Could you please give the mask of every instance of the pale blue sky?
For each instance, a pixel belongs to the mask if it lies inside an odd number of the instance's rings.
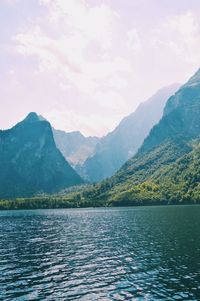
[[[45,116],[56,127],[67,131],[79,130],[88,135],[102,135],[113,129],[122,118],[134,110],[140,102],[152,95],[157,89],[174,82],[184,83],[200,66],[200,0],[192,0],[94,0],[0,0],[0,79],[1,99],[0,128],[8,128],[21,119],[31,111],[35,111]]]

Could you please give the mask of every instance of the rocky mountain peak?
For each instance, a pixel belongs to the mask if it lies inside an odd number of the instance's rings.
[[[26,117],[24,120],[24,121],[29,122],[35,122],[40,121],[40,119],[38,115],[36,115],[38,114],[34,112],[30,112]]]

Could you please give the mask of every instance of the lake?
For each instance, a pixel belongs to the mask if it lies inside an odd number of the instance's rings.
[[[200,206],[162,206],[158,207],[114,208],[47,210],[19,211],[0,211],[0,300],[24,301],[29,300],[50,300],[54,301],[61,300],[100,300],[104,301],[113,300],[200,300]]]

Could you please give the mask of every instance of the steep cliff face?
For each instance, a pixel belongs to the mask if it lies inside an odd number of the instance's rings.
[[[141,151],[148,151],[162,143],[167,139],[175,139],[176,141],[184,139],[189,139],[196,138],[200,133],[200,73],[200,68],[193,77],[174,94],[168,101],[165,107],[163,117],[157,125],[153,127],[149,135],[145,140],[140,150]]]
[[[23,196],[29,196],[39,192],[55,192],[63,188],[82,183],[82,180],[66,161],[60,152],[56,147],[53,137],[51,126],[46,120],[40,120],[36,113],[30,113],[24,120],[9,130],[0,131],[0,198],[9,198]]]
[[[82,169],[82,173],[86,178],[92,182],[95,182],[106,178],[113,175],[123,164],[135,154],[152,127],[154,125],[159,121],[162,116],[164,107],[169,97],[175,93],[180,86],[179,84],[174,84],[158,91],[158,92],[145,102],[140,104],[136,111],[124,118],[114,131],[110,133],[106,136],[97,144],[95,154],[87,159]]]
[[[100,184],[96,185],[95,195],[96,199],[103,200],[107,200],[111,203],[118,206],[126,205],[139,204],[178,203],[182,202],[193,203],[200,203],[200,170],[199,166],[200,132],[200,70],[169,99],[166,105],[163,116],[157,125],[154,126],[135,156],[128,160],[114,176]]]
[[[137,154],[123,166],[119,173],[125,177],[131,174],[135,177],[138,173],[145,175],[145,179],[153,175],[153,172],[162,167],[166,164],[173,162],[180,157],[191,150],[192,140],[198,138],[200,134],[200,78],[199,76],[200,70],[195,75],[172,96],[168,101],[165,107],[163,116],[159,123],[153,127]],[[139,176],[138,179],[140,181],[144,178]],[[149,174],[149,169],[152,172]]]

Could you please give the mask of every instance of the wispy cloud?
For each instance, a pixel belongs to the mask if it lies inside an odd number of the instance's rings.
[[[88,93],[94,93],[103,86],[106,89],[111,89],[121,87],[122,82],[124,86],[124,73],[130,72],[129,65],[125,58],[111,55],[110,50],[112,47],[112,42],[115,22],[118,17],[116,13],[104,4],[92,7],[88,6],[85,1],[42,0],[39,2],[47,7],[48,13],[44,19],[38,20],[38,24],[34,25],[15,36],[18,51],[22,54],[36,56],[39,63],[39,70],[53,70],[63,77],[63,84],[65,81],[67,85],[71,84],[77,87],[80,91]],[[88,51],[97,51],[96,58],[89,55]]]
[[[175,82],[183,82],[200,66],[200,21],[199,14],[196,8],[200,6],[197,1],[191,0],[191,5],[182,4],[169,0],[167,9],[163,3],[155,0],[149,0],[147,9],[146,1],[82,0],[37,0],[28,2],[24,0],[3,0],[4,5],[0,4],[7,14],[1,21],[2,27],[6,29],[0,36],[2,42],[0,62],[4,69],[1,73],[0,87],[4,101],[2,108],[2,114],[6,114],[11,102],[16,104],[16,109],[13,115],[13,122],[29,111],[36,110],[50,118],[54,125],[66,130],[75,130],[79,129],[88,134],[102,134],[114,128],[123,116],[131,112],[137,105],[163,86]]]
[[[173,57],[176,62],[178,61],[189,64],[196,67],[200,62],[200,24],[198,18],[195,14],[190,12],[185,13],[180,15],[171,16],[166,19],[161,25],[159,29],[155,30],[152,35],[152,40],[157,51],[163,51],[166,55],[167,58]]]

